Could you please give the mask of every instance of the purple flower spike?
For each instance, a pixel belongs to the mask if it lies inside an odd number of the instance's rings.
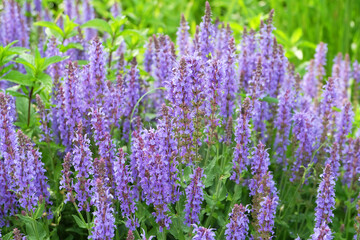
[[[324,171],[321,176],[322,180],[318,188],[318,193],[316,203],[317,205],[315,209],[315,227],[318,228],[323,224],[328,224],[332,222],[331,218],[335,215],[332,212],[335,206],[335,189],[334,191],[335,185],[334,174],[332,171],[332,167],[328,164],[324,167]]]
[[[342,107],[342,111],[341,112],[337,118],[337,131],[335,135],[335,139],[337,143],[338,141],[341,160],[342,156],[346,156],[347,150],[347,145],[346,147],[347,139],[347,135],[352,132],[351,131],[352,127],[352,123],[354,119],[354,114],[351,103],[347,101],[345,105]]]
[[[316,77],[319,84],[321,84],[322,80],[325,75],[326,56],[328,50],[327,48],[327,44],[326,44],[322,42],[317,46],[316,51],[316,52],[314,56],[314,63],[315,77]]]
[[[235,65],[235,57],[236,59],[235,50],[235,45],[234,38],[231,38],[228,43],[227,50],[224,57],[225,59],[224,69],[225,71],[225,75],[221,83],[221,91],[220,89],[221,94],[220,101],[221,99],[220,107],[221,105],[220,114],[224,119],[228,119],[233,114],[236,97],[236,94],[238,90],[238,84],[236,80]]]
[[[260,238],[263,239],[271,239],[271,237],[269,238],[264,237],[267,236],[272,236],[274,233],[273,229],[274,227],[274,221],[276,213],[276,209],[278,204],[279,199],[276,194],[274,196],[270,195],[266,196],[260,204],[260,209],[259,213],[258,218],[259,229],[258,229],[260,236],[265,236]]]
[[[324,222],[323,222],[320,227],[316,227],[314,230],[314,234],[311,235],[311,240],[332,240],[333,238],[332,233],[328,225]]]
[[[81,121],[80,121],[77,127],[77,130],[74,137],[74,141],[73,158],[72,162],[75,170],[77,172],[76,177],[77,181],[74,185],[74,189],[76,193],[76,199],[79,203],[78,204],[80,210],[90,211],[90,202],[89,200],[93,194],[94,181],[90,177],[94,174],[93,169],[92,154],[90,150],[90,141],[87,136],[88,135],[83,135],[83,129]]]
[[[90,71],[91,77],[89,86],[85,86],[87,92],[91,92],[92,94],[93,107],[98,106],[102,107],[104,102],[105,97],[108,92],[107,86],[105,81],[106,73],[106,69],[105,65],[106,65],[104,49],[101,42],[99,38],[95,38],[91,43],[89,49]]]
[[[193,232],[196,235],[191,239],[194,240],[215,240],[215,233],[212,231],[215,229],[208,229],[204,227],[200,226],[198,226],[195,224],[193,224],[194,229]]]
[[[199,215],[201,208],[201,204],[203,200],[203,190],[205,186],[204,186],[202,182],[202,178],[204,177],[202,168],[198,167],[190,177],[191,177],[191,181],[189,185],[185,190],[186,194],[185,216],[185,222],[183,222],[189,226],[193,224],[199,224]]]
[[[350,188],[351,186],[352,185],[357,183],[359,178],[360,170],[360,138],[355,139],[355,140],[350,138],[348,142],[348,146],[346,149],[346,156],[343,160],[344,168],[345,172],[343,178],[344,183]]]
[[[235,204],[233,208],[232,213],[229,214],[230,218],[230,222],[226,226],[225,234],[226,236],[226,240],[245,240],[247,235],[248,235],[249,225],[249,220],[246,214],[246,212],[250,212],[247,208],[240,204],[240,205]]]
[[[211,8],[209,3],[207,0],[205,8],[205,15],[203,16],[203,20],[200,25],[199,39],[200,47],[200,51],[201,55],[205,62],[207,60],[209,56],[213,56],[214,54],[214,43],[215,31],[214,26],[211,22]]]
[[[332,131],[331,126],[332,120],[335,114],[335,110],[332,108],[337,106],[337,99],[338,101],[335,84],[335,79],[333,78],[328,78],[328,83],[324,86],[324,90],[322,96],[323,99],[320,103],[320,113],[322,120],[322,133],[320,141],[323,142],[327,139],[327,135]]]
[[[71,165],[71,154],[69,151],[64,158],[62,174],[62,178],[60,181],[60,189],[64,189],[66,192],[66,196],[65,203],[69,201],[72,202],[74,202],[73,190],[73,181],[72,174],[74,174],[70,171]]]
[[[239,116],[237,120],[237,124],[235,128],[235,138],[236,146],[233,155],[233,173],[231,177],[232,180],[236,181],[237,184],[239,184],[240,177],[243,170],[245,170],[246,166],[248,163],[249,150],[249,146],[251,134],[250,124],[251,114],[251,103],[249,98],[246,98],[243,103],[241,107]]]
[[[94,219],[94,225],[93,230],[88,238],[95,239],[100,239],[109,240],[113,239],[115,235],[114,231],[116,227],[115,223],[114,210],[112,206],[112,196],[109,191],[105,186],[106,185],[105,181],[104,176],[99,176],[96,180],[95,194],[93,198],[94,203],[96,210],[94,213],[95,218]]]
[[[121,202],[121,210],[123,217],[127,217],[126,225],[130,230],[135,230],[139,225],[135,216],[135,211],[138,209],[135,205],[135,201],[136,193],[133,191],[137,190],[131,187],[131,184],[133,184],[133,180],[130,174],[129,167],[125,161],[125,155],[122,149],[119,149],[118,154],[116,157],[116,161],[114,165],[114,170],[115,176],[114,178],[116,182],[116,188],[115,195],[117,199]]]
[[[339,176],[340,162],[339,144],[336,142],[335,141],[332,145],[332,147],[327,151],[330,153],[330,157],[326,160],[325,164],[327,165],[327,164],[331,166],[331,170],[335,179]]]
[[[177,42],[180,55],[182,56],[186,55],[189,51],[190,50],[189,48],[190,40],[189,31],[190,27],[189,27],[187,22],[183,14],[181,16],[180,27],[178,28],[177,35]]]
[[[276,149],[276,153],[278,157],[277,162],[281,163],[285,168],[287,165],[286,156],[286,152],[287,148],[290,143],[289,137],[290,133],[292,114],[291,112],[294,107],[294,92],[290,89],[281,92],[279,99],[278,110],[276,119],[275,124],[276,129],[277,127],[277,136],[275,141]]]

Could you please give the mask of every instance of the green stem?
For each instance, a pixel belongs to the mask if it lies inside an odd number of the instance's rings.
[[[91,234],[91,233],[90,229],[88,225],[88,222],[86,222],[79,210],[75,202],[73,202],[73,204],[81,220],[85,223],[86,223],[88,231],[89,237]]]

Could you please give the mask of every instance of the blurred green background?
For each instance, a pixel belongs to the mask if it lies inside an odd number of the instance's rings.
[[[349,53],[352,60],[359,59],[360,29],[360,0],[235,0],[210,0],[214,20],[217,16],[222,21],[229,22],[239,42],[243,26],[258,29],[261,18],[265,20],[270,10],[275,8],[275,15],[274,24],[276,28],[275,33],[280,43],[285,47],[287,56],[294,64],[304,63],[313,57],[316,44],[322,41],[328,44],[328,62],[331,62],[338,52]],[[156,33],[165,33],[169,35],[175,40],[181,13],[183,13],[189,22],[192,34],[195,30],[195,25],[199,23],[204,13],[205,0],[120,0],[124,15],[126,15],[129,21],[127,28],[143,30],[148,29],[147,36]],[[108,10],[115,0],[93,0],[92,2],[98,15],[107,16]],[[53,3],[58,4],[62,0],[46,0]]]

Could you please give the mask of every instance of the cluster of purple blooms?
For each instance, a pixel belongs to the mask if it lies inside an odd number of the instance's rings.
[[[40,141],[46,144],[54,142],[65,147],[65,153],[58,153],[63,159],[60,186],[65,201],[74,204],[78,210],[93,214],[94,218],[90,239],[113,239],[118,225],[116,216],[121,215],[129,231],[128,239],[133,239],[133,232],[137,232],[143,219],[139,219],[139,208],[149,207],[160,233],[170,229],[175,217],[182,216],[184,225],[192,229],[196,240],[215,239],[215,229],[202,225],[202,209],[206,191],[205,182],[208,156],[203,160],[200,149],[208,149],[208,155],[219,142],[231,148],[232,168],[230,178],[236,186],[242,185],[250,190],[251,207],[235,203],[227,221],[225,233],[226,239],[275,239],[275,221],[280,198],[272,170],[277,166],[289,176],[291,182],[307,184],[303,179],[316,172],[307,170],[313,167],[322,171],[315,208],[315,228],[311,238],[318,240],[332,239],[331,223],[335,206],[335,183],[343,171],[343,185],[350,189],[358,183],[360,174],[360,139],[353,126],[354,112],[349,93],[351,78],[360,90],[360,65],[356,62],[351,65],[348,55],[335,57],[331,77],[327,78],[325,73],[327,45],[320,42],[302,80],[296,73],[273,33],[273,10],[266,21],[262,21],[259,31],[245,29],[239,46],[237,46],[230,27],[218,21],[212,22],[210,5],[207,1],[204,17],[193,38],[189,35],[189,25],[183,15],[177,34],[177,45],[166,35],[154,35],[149,38],[144,56],[144,66],[139,65],[135,57],[125,61],[126,45],[122,42],[113,56],[105,51],[102,41],[94,29],[87,29],[70,39],[82,45],[83,49],[71,49],[64,53],[59,50],[60,40],[53,36],[39,40],[39,46],[46,46],[45,56],[70,56],[69,60],[53,64],[47,70],[53,81],[50,103],[51,107],[47,109],[41,97],[37,94],[36,103],[40,120]],[[0,227],[8,225],[10,217],[23,211],[31,216],[40,201],[50,205],[50,189],[41,153],[29,137],[14,125],[17,117],[14,98],[0,91]],[[25,20],[24,11],[15,0],[6,0],[0,16],[0,42],[4,45],[18,39],[17,46],[28,47],[31,24]],[[64,0],[64,13],[81,24],[94,18],[94,10],[88,0],[82,0],[82,7],[73,1]],[[48,11],[41,6],[41,1],[35,1],[30,11],[40,19],[51,19]],[[115,80],[107,79],[108,73],[114,70],[113,59],[117,59]],[[142,69],[155,81],[149,85],[140,73]],[[157,113],[157,121],[147,121],[145,113]],[[192,170],[187,183],[184,179],[184,166]],[[111,10],[115,17],[120,15],[119,5],[115,4]],[[155,94],[142,98],[149,89],[155,89]],[[179,206],[180,201],[184,202],[184,214]],[[85,65],[78,64],[78,60],[87,60]],[[13,237],[22,235],[16,230]],[[59,26],[63,27],[63,21],[60,17]],[[266,99],[277,99],[277,104]],[[14,24],[7,23],[14,18]]]

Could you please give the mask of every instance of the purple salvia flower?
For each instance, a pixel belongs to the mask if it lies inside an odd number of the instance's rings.
[[[154,37],[149,37],[148,41],[145,46],[144,61],[144,67],[145,71],[151,74],[152,74],[152,66],[154,62],[155,56],[155,46],[153,41]]]
[[[106,111],[107,118],[109,122],[110,125],[113,126],[120,127],[120,125],[119,118],[120,120],[123,115],[124,95],[125,90],[124,87],[124,83],[123,79],[122,74],[118,74],[116,78],[116,81],[114,85],[111,81],[107,81],[109,92],[108,96],[106,96],[106,102],[107,108],[105,109]]]
[[[188,23],[186,20],[184,16],[184,14],[182,14],[181,17],[180,26],[178,29],[177,33],[177,37],[176,41],[178,45],[179,55],[182,56],[186,55],[189,51],[190,49],[190,39],[189,32],[190,26],[189,28]]]
[[[179,181],[177,165],[178,165],[178,161],[176,160],[177,152],[177,143],[173,131],[173,120],[169,114],[169,109],[164,103],[161,110],[162,116],[157,125],[158,131],[157,129],[159,141],[159,154],[162,156],[163,160],[168,167],[168,175],[169,184],[171,187],[171,202],[174,203],[178,201],[180,196],[180,191],[178,181]]]
[[[274,233],[273,229],[274,227],[274,221],[276,213],[276,209],[278,204],[279,199],[275,193],[272,197],[271,195],[266,196],[260,204],[260,209],[259,213],[258,218],[259,229],[258,229],[260,236],[263,236],[259,239],[269,239],[273,238],[271,237]],[[266,238],[265,236],[270,236],[270,238]]]
[[[151,236],[147,239],[146,236],[145,231],[146,230],[142,229],[143,231],[142,235],[141,233],[142,240],[152,240],[154,237],[155,236]]]
[[[95,15],[94,10],[89,1],[90,0],[83,0],[83,4],[82,9],[83,7],[83,15],[82,13],[83,20],[82,18],[82,23],[84,23],[95,18]],[[96,30],[91,28],[87,28],[83,31],[85,31],[85,40],[88,41],[92,40],[96,35]]]
[[[17,133],[19,145],[19,160],[16,164],[15,176],[16,180],[16,193],[18,197],[19,205],[28,212],[32,212],[36,208],[38,199],[37,190],[34,181],[36,177],[34,158],[30,150],[31,146],[30,141],[24,133],[20,129]]]
[[[317,79],[318,84],[315,86],[321,85],[323,78],[325,75],[326,55],[328,50],[327,48],[327,44],[326,44],[322,42],[317,46],[315,55],[314,56],[314,66],[315,76]]]
[[[266,128],[265,119],[266,116],[264,115],[268,110],[268,105],[266,102],[262,102],[258,99],[264,98],[266,93],[265,90],[265,86],[266,84],[265,77],[263,77],[262,59],[259,56],[258,60],[255,75],[254,73],[253,77],[249,83],[249,85],[248,92],[252,99],[253,119],[254,128],[259,136],[264,137]]]
[[[215,30],[213,25],[211,22],[211,10],[209,2],[207,0],[205,8],[205,15],[203,16],[203,20],[200,25],[199,40],[200,45],[199,46],[199,50],[204,61],[208,59],[209,55],[214,56],[214,44]]]
[[[72,174],[73,174],[70,169],[71,167],[71,154],[69,151],[64,158],[62,174],[62,178],[60,181],[60,190],[63,189],[65,190],[66,194],[65,203],[69,201],[72,202],[74,202],[73,190],[73,181]]]
[[[7,173],[7,168],[5,165],[4,161],[0,160],[0,227],[2,227],[6,225],[8,216],[13,214],[14,212],[15,206],[14,206],[16,199],[15,200],[16,197],[13,191],[11,191],[12,186],[11,184],[12,180],[11,176]]]
[[[315,61],[312,59],[309,64],[306,68],[307,71],[304,76],[302,83],[302,89],[305,94],[312,98],[313,98],[317,97],[318,93],[318,81],[315,74]]]
[[[322,223],[328,224],[332,222],[331,218],[335,215],[332,212],[335,206],[335,186],[334,173],[331,166],[327,164],[324,169],[324,171],[321,176],[322,180],[318,188],[318,193],[316,203],[317,205],[315,209],[315,227],[320,227]]]
[[[335,79],[330,77],[327,82],[328,83],[324,86],[324,90],[322,94],[322,99],[320,103],[320,110],[319,108],[321,119],[322,117],[322,129],[321,140],[320,138],[321,143],[325,142],[327,138],[329,133],[332,133],[333,129],[332,122],[333,124],[335,114],[335,110],[332,108],[337,106],[336,102],[338,101],[335,84]]]
[[[347,137],[351,132],[352,127],[352,123],[354,119],[354,114],[351,103],[347,101],[346,101],[345,105],[342,106],[341,113],[336,115],[338,115],[336,119],[337,131],[335,135],[335,141],[339,143],[339,149],[341,158],[341,160],[343,155],[346,156],[346,152],[347,148],[346,144],[347,142]]]
[[[233,114],[236,97],[236,94],[238,90],[238,84],[236,80],[235,65],[235,57],[236,59],[235,50],[235,45],[234,38],[230,38],[229,42],[227,43],[227,47],[226,51],[224,55],[224,78],[222,79],[220,91],[221,92],[220,101],[221,101],[220,106],[220,114],[224,119],[228,119]]]
[[[294,93],[292,89],[286,89],[281,92],[279,97],[279,101],[275,123],[275,127],[277,128],[277,135],[275,141],[276,150],[276,154],[278,157],[277,162],[282,164],[283,166],[287,166],[286,155],[286,150],[290,143],[289,137],[290,133],[292,114],[291,112],[294,107]]]
[[[236,204],[235,204],[233,208],[232,213],[229,214],[230,218],[230,222],[226,225],[225,236],[226,234],[226,240],[245,240],[247,235],[248,235],[249,225],[249,220],[246,214],[249,210],[241,204],[240,205]]]
[[[302,177],[303,170],[304,169],[300,167],[303,166],[306,168],[311,161],[312,154],[316,146],[314,146],[316,139],[316,135],[315,127],[316,123],[311,113],[305,112],[298,112],[294,114],[292,119],[294,123],[293,133],[294,139],[298,143],[298,147],[295,153],[295,161],[291,169],[293,173],[289,181],[293,181],[297,179]]]
[[[73,5],[76,4],[73,0],[64,0],[63,5],[64,3],[64,13],[69,16],[70,19],[74,19],[77,16],[76,11],[76,6]]]
[[[287,59],[284,55],[284,51],[282,46],[277,44],[276,38],[273,38],[273,51],[272,58],[270,64],[270,66],[272,70],[270,75],[271,77],[267,87],[269,92],[268,94],[273,97],[277,97],[279,93],[280,87],[281,86],[283,86],[285,80],[286,74],[286,70],[288,63]]]
[[[132,136],[131,141],[132,139],[131,148],[130,165],[131,175],[134,182],[138,183],[133,186],[140,190],[140,181],[142,180],[140,174],[143,175],[143,170],[145,166],[145,154],[143,150],[145,146],[145,144],[144,140],[140,134],[139,131],[134,131],[133,133],[132,131]],[[136,199],[140,199],[138,195],[139,191],[136,191]]]
[[[193,93],[191,85],[192,83],[189,77],[188,69],[186,60],[183,56],[180,60],[180,64],[176,67],[174,76],[171,80],[174,87],[173,91],[172,96],[170,90],[168,99],[170,100],[173,109],[172,113],[175,118],[174,120],[175,128],[175,136],[178,141],[179,150],[179,154],[183,162],[191,162],[193,157],[193,150],[192,152],[193,145],[192,141],[194,129],[192,118],[193,117],[192,108]]]
[[[270,164],[269,154],[268,153],[266,148],[265,150],[265,146],[261,141],[254,150],[253,154],[253,158],[251,162],[251,173],[254,175],[258,175],[263,176],[268,170],[268,168]]]
[[[191,110],[192,112],[192,125],[194,129],[193,135],[194,151],[197,153],[200,145],[201,145],[201,139],[203,131],[203,123],[202,119],[204,118],[204,108],[205,94],[204,87],[205,89],[204,68],[201,58],[196,55],[187,55],[185,58],[186,64],[186,68],[187,78],[189,82],[192,92]],[[200,159],[198,158],[194,161],[200,161]],[[200,157],[198,153],[195,157]]]
[[[333,238],[331,230],[328,225],[324,222],[320,225],[322,226],[316,227],[314,229],[314,234],[311,235],[311,240],[332,240]]]
[[[42,100],[40,96],[37,93],[36,97],[36,101],[38,106],[38,112],[40,116],[40,120],[41,126],[40,124],[41,136],[40,141],[43,141],[49,144],[52,139],[52,135],[50,127],[48,125],[49,121],[50,123],[49,117],[50,119],[50,114],[48,111],[48,109],[46,109]]]
[[[155,53],[153,55],[152,75],[153,75],[155,79],[154,86],[155,88],[164,87],[167,79],[171,78],[172,74],[173,65],[174,65],[175,58],[172,53],[172,46],[173,44],[168,36],[160,35],[157,39],[154,34],[153,39],[155,49]],[[155,97],[154,102],[155,100],[155,107],[160,107],[164,100],[164,91],[156,91],[154,97]]]
[[[202,178],[204,177],[202,168],[198,167],[194,172],[194,173],[190,175],[191,181],[190,183],[185,190],[186,194],[185,215],[185,222],[183,222],[189,226],[193,224],[198,224],[200,223],[199,219],[199,215],[201,208],[201,204],[203,200],[203,190],[205,186],[204,186],[202,182]]]
[[[251,114],[251,103],[249,98],[246,98],[243,103],[240,109],[240,113],[237,119],[237,123],[235,129],[235,138],[236,146],[233,153],[233,173],[230,179],[235,181],[238,185],[243,170],[245,170],[248,163],[249,150],[249,146],[251,134],[250,124]]]
[[[214,50],[215,56],[213,57],[226,60],[227,56],[226,52],[228,51],[229,45],[230,40],[231,42],[232,35],[232,31],[229,24],[227,24],[226,28],[224,24],[223,23],[219,30],[217,25],[221,23],[217,21],[219,20],[217,18],[216,21],[214,25],[215,33],[215,40],[214,38],[215,46]]]
[[[106,186],[107,181],[104,175],[100,174],[96,180],[95,195],[94,193],[93,200],[94,204],[96,207],[94,214],[94,225],[93,230],[88,238],[95,239],[100,239],[109,240],[113,239],[115,235],[114,231],[116,227],[115,223],[114,210],[112,206],[112,196],[109,192],[109,190]],[[104,162],[99,164],[105,164]]]
[[[331,147],[332,148],[328,149],[328,153],[330,154],[329,159],[328,157],[324,165],[330,165],[331,167],[331,171],[333,174],[335,181],[338,176],[339,176],[340,162],[339,146],[340,145],[336,142],[334,142]]]
[[[266,25],[262,20],[260,27],[260,39],[259,46],[261,51],[261,55],[264,61],[263,62],[263,68],[267,68],[266,63],[267,65],[267,61],[264,59],[270,59],[272,50],[273,38],[273,34],[272,32],[274,28],[272,24],[274,12],[274,10],[270,10],[269,17],[266,23]]]
[[[72,163],[76,172],[76,178],[77,180],[73,187],[76,193],[76,197],[75,198],[78,202],[78,206],[80,211],[84,210],[88,212],[90,211],[90,202],[89,200],[93,194],[93,190],[94,184],[91,178],[93,171],[92,154],[90,150],[90,141],[87,136],[88,135],[83,135],[83,131],[82,122],[80,121],[77,126],[77,130],[74,136],[73,143],[74,147],[72,153],[73,157],[72,159]]]
[[[112,16],[115,18],[121,16],[121,11],[122,11],[121,7],[118,2],[115,2],[112,6],[110,11],[111,11]]]
[[[114,151],[115,147],[112,141],[110,133],[110,129],[108,123],[102,110],[103,109],[93,109],[91,113],[91,120],[94,138],[96,146],[99,148],[98,152],[101,157],[105,162],[106,166],[106,179],[103,180],[102,184],[107,184],[107,186],[113,188],[115,186],[115,182],[113,181],[114,175],[113,170],[114,172],[113,164],[115,157]]]
[[[76,64],[69,62],[67,74],[64,84],[64,96],[65,114],[64,116],[66,120],[65,124],[67,133],[67,137],[66,146],[68,152],[71,147],[74,136],[74,133],[76,128],[76,124],[80,121],[82,117],[82,113],[80,108],[81,104],[81,100],[79,99],[78,88],[77,86],[79,86],[78,71]]]
[[[208,121],[205,131],[209,133],[207,139],[208,144],[213,144],[216,136],[216,128],[220,125],[218,116],[218,112],[220,101],[220,88],[222,79],[225,77],[224,63],[218,59],[213,58],[208,61],[205,71],[205,85],[206,83],[205,90],[205,95],[206,99],[205,104],[205,116],[207,117]]]
[[[360,138],[354,139],[350,138],[348,141],[348,146],[346,150],[346,154],[344,160],[343,158],[343,163],[345,172],[343,178],[344,183],[350,188],[355,184],[356,184],[359,178],[360,170]]]
[[[135,202],[136,193],[133,191],[136,190],[130,186],[133,184],[133,180],[130,174],[129,167],[126,163],[125,155],[122,149],[120,148],[116,157],[116,160],[114,164],[114,179],[116,183],[116,187],[115,194],[116,198],[121,202],[121,210],[123,217],[127,218],[126,225],[130,230],[135,230],[139,225],[135,216],[135,212],[137,209]]]
[[[91,77],[90,84],[91,84],[87,90],[92,93],[92,99],[94,106],[98,106],[103,107],[105,97],[108,93],[107,85],[105,81],[106,73],[106,66],[105,68],[106,63],[104,49],[101,42],[99,38],[95,38],[91,43],[89,49],[90,71]]]
[[[20,129],[17,133],[18,134],[20,155],[21,157],[21,161],[17,167],[19,172],[18,177],[18,182],[22,182],[26,179],[31,182],[27,183],[24,191],[28,191],[29,195],[27,201],[27,210],[35,209],[39,200],[44,198],[47,203],[51,203],[49,201],[50,194],[48,190],[49,186],[47,182],[48,180],[44,173],[46,172],[44,163],[41,160],[41,154],[38,149],[33,148],[35,145],[31,141]]]
[[[240,79],[240,87],[244,89],[246,91],[253,77],[253,74],[256,70],[256,59],[257,59],[256,55],[257,43],[255,37],[255,33],[252,29],[248,34],[246,28],[244,28],[243,37],[240,46],[239,62],[238,67]]]
[[[130,229],[128,232],[128,234],[126,240],[135,240],[135,238],[133,233]]]
[[[20,162],[18,143],[14,125],[13,124],[14,120],[13,110],[15,107],[10,97],[4,93],[5,92],[0,91],[0,144],[1,154],[3,161],[1,158],[2,184],[4,187],[4,193],[3,197],[0,202],[1,216],[8,216],[9,213],[13,215],[16,204],[15,193],[10,191],[15,189],[16,185],[16,181],[15,174],[17,166],[16,164]]]
[[[59,134],[61,141],[64,146],[70,146],[71,144],[69,141],[69,133],[67,129],[66,122],[67,120],[65,116],[66,112],[65,103],[65,97],[64,88],[61,84],[59,88],[58,99],[56,109],[56,116],[55,120],[57,121],[58,131],[59,129]]]
[[[124,107],[128,110],[125,110],[125,115],[130,117],[131,112],[136,104],[142,93],[140,83],[141,82],[140,77],[139,69],[138,68],[136,58],[133,58],[131,62],[131,67],[129,71],[127,73],[125,77],[125,94],[127,102],[126,106]]]
[[[25,14],[19,3],[18,3],[15,1],[13,1],[14,6],[15,17],[13,25],[12,25],[14,29],[16,34],[14,40],[18,40],[19,42],[15,45],[18,45],[22,47],[29,47],[29,32],[27,24],[27,21],[25,17]]]
[[[354,90],[355,88],[354,95],[354,99],[358,99],[360,90],[360,65],[356,59],[353,63],[353,70],[352,74],[354,81]]]
[[[340,95],[342,99],[348,99],[348,95],[349,83],[351,75],[351,65],[349,57],[349,54],[346,54],[343,61],[341,62],[340,75],[340,83],[339,83],[341,87],[339,95]]]
[[[52,77],[53,81],[53,85],[51,95],[51,103],[56,106],[59,106],[60,102],[60,85],[61,87],[60,79],[64,73],[65,72],[64,61],[53,64],[51,64],[47,69],[47,73]],[[58,43],[56,38],[52,36],[49,40],[46,51],[45,53],[46,57],[57,56],[62,56],[62,55],[57,47]],[[59,142],[59,124],[61,124],[61,122],[57,119],[59,108],[57,107],[53,107],[51,108],[52,122],[52,127],[56,141]]]
[[[142,136],[144,140],[144,147],[142,150],[144,154],[144,159],[138,158],[144,162],[138,162],[137,166],[139,174],[140,183],[142,190],[142,197],[148,205],[153,204],[155,209],[154,217],[160,228],[160,232],[162,232],[164,227],[168,228],[171,223],[170,217],[168,214],[169,210],[168,205],[171,201],[172,186],[170,185],[169,172],[169,162],[165,161],[159,151],[160,141],[158,132],[152,129],[150,130],[144,130]]]
[[[195,225],[197,224],[193,224],[194,229],[193,232],[196,235],[191,239],[194,240],[215,240],[215,233],[212,231],[215,229],[210,229],[200,226]]]
[[[332,74],[331,76],[334,78],[340,78],[341,75],[340,75],[342,59],[343,58],[342,53],[339,52],[335,58],[333,59]]]

